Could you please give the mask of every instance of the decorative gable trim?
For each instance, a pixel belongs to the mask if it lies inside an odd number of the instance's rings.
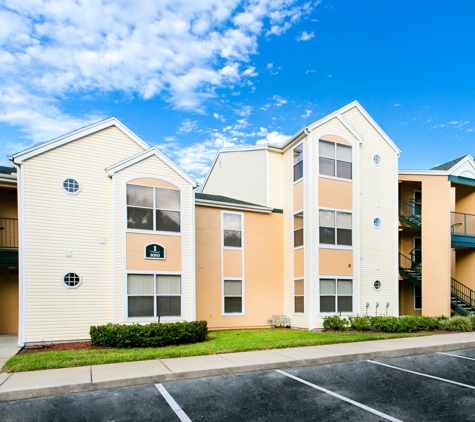
[[[145,150],[151,148],[148,144],[135,134],[117,119],[113,117],[108,119],[95,123],[49,141],[40,144],[15,154],[9,157],[10,161],[16,164],[21,164],[26,160],[54,149],[66,144],[108,128],[114,126],[135,142],[142,148]]]
[[[122,170],[148,158],[152,156],[155,156],[166,164],[190,184],[194,189],[198,186],[197,182],[187,173],[181,168],[155,147],[151,147],[145,151],[139,153],[107,168],[106,169],[108,176],[112,177],[116,173]]]

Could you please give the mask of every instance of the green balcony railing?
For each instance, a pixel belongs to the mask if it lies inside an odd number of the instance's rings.
[[[411,199],[409,203],[403,201],[399,201],[399,217],[402,222],[419,231],[421,231],[421,202],[417,202]]]
[[[471,214],[462,213],[456,212],[451,212],[451,230],[452,234],[457,235],[471,236],[475,236],[475,215]]]
[[[18,248],[18,220],[13,218],[8,218],[0,217],[0,248]]]

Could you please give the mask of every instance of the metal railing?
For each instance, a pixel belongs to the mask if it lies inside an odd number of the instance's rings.
[[[466,303],[475,308],[475,291],[466,286],[455,279],[451,277],[451,293],[456,297]]]
[[[456,212],[451,212],[451,234],[470,236],[475,236],[475,215],[471,214],[462,213]]]
[[[420,262],[416,262],[412,259],[406,256],[401,253],[399,253],[399,267],[406,270],[416,270],[420,271]],[[412,251],[411,254],[412,256]]]
[[[421,202],[417,202],[413,200],[410,200],[410,204],[403,201],[399,201],[400,208],[399,209],[399,214],[405,217],[412,218],[420,220],[421,218],[421,209],[422,205]]]
[[[0,217],[0,248],[18,248],[18,219]]]

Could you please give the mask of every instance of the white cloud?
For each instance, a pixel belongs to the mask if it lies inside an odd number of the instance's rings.
[[[187,119],[185,119],[182,123],[178,130],[178,133],[188,133],[192,131],[196,131],[198,127],[198,122]]]
[[[305,73],[306,74],[310,73],[314,73],[317,71],[313,69],[308,69],[310,70],[306,70]]]
[[[306,108],[305,113],[304,113],[299,117],[303,118],[307,118],[311,115],[312,111],[313,110],[307,109]]]
[[[402,105],[398,103],[396,103],[392,105],[394,106],[392,107],[399,107]]]
[[[290,136],[276,131],[268,132],[267,128],[261,127],[260,126],[260,130],[257,135],[265,138],[261,139],[260,139],[256,142],[263,143],[264,143],[276,145],[281,144],[291,137]]]
[[[225,118],[221,115],[217,114],[219,113],[214,113],[213,116],[214,118],[219,120],[223,122],[225,122]]]
[[[245,105],[238,109],[236,109],[234,110],[236,114],[242,117],[246,117],[251,115],[252,111],[252,106],[248,105]]]
[[[306,33],[308,32],[304,31],[295,39],[298,41],[307,41],[313,39],[315,36],[314,32]]]
[[[475,132],[475,126],[474,128],[469,128],[465,130],[468,132]]]
[[[117,92],[149,99],[160,95],[174,107],[203,113],[203,102],[215,96],[215,88],[231,87],[238,83],[244,83],[257,75],[256,70],[247,64],[252,56],[258,52],[258,36],[281,35],[314,8],[311,3],[300,4],[297,0],[254,0],[246,3],[236,0],[204,0],[197,2],[178,0],[119,2],[112,0],[84,0],[79,2],[71,0],[4,0],[0,12],[0,91],[3,95],[11,86],[17,85],[16,93],[23,97],[25,114],[42,114],[45,120],[54,119],[58,125],[88,122],[90,117],[72,118],[59,108],[60,101],[71,95],[94,95],[106,92]],[[1,122],[21,127],[31,139],[45,136],[36,132],[38,123],[24,122],[10,99],[0,101]]]
[[[333,76],[334,75],[331,74],[327,75],[327,78],[332,78]]]
[[[275,100],[275,104],[273,104],[277,107],[280,107],[288,102],[287,100],[277,95],[276,95],[272,98]]]

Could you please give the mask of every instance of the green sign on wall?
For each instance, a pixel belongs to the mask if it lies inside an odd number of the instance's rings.
[[[162,246],[158,244],[150,244],[145,247],[145,258],[148,259],[165,259],[165,248]]]

